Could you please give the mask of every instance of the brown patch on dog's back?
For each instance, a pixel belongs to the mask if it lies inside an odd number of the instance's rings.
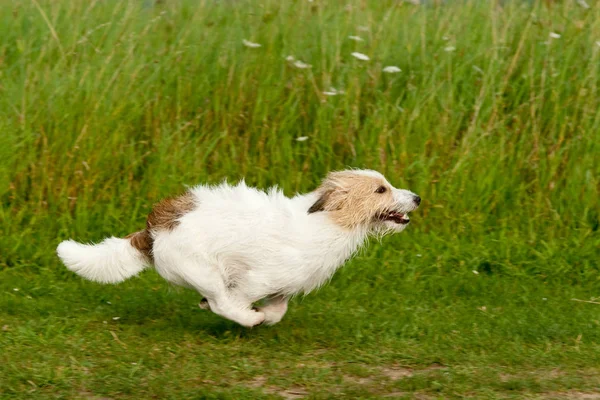
[[[148,216],[147,223],[147,230],[172,230],[179,224],[179,220],[182,216],[191,211],[196,207],[196,203],[193,194],[189,192],[187,192],[180,196],[172,198],[168,198],[155,205],[152,211]]]
[[[173,230],[179,223],[179,219],[187,213],[193,210],[196,206],[194,197],[191,192],[187,192],[180,196],[166,199],[156,204],[148,216],[145,230],[129,234],[125,238],[130,240],[131,245],[138,250],[151,261],[153,259],[152,250],[154,241],[151,232],[158,230]]]
[[[130,239],[131,245],[141,252],[146,257],[151,260],[152,258],[152,250],[153,240],[148,230],[144,230],[137,232],[133,233],[126,236],[125,239]]]

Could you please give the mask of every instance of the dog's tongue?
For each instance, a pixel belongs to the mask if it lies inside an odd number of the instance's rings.
[[[393,220],[393,221],[397,223],[401,223],[404,218],[404,214],[396,212],[391,212],[388,218]]]

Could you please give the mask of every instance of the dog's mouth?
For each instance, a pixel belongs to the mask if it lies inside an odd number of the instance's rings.
[[[395,211],[390,211],[381,215],[380,218],[381,219],[385,221],[391,221],[397,224],[401,224],[403,225],[407,224],[411,221],[410,220],[407,214],[402,213]]]

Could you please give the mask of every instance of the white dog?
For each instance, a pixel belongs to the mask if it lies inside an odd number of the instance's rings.
[[[234,186],[224,183],[218,186],[196,186],[181,196],[165,200],[156,205],[148,217],[146,229],[122,238],[111,237],[96,245],[84,245],[71,240],[60,243],[57,250],[59,256],[69,269],[90,280],[105,283],[120,282],[135,275],[152,264],[161,276],[170,282],[195,289],[205,298],[199,306],[247,327],[252,327],[261,323],[274,324],[280,321],[287,310],[288,299],[295,294],[309,292],[325,283],[343,263],[351,257],[369,236],[402,231],[409,222],[408,214],[420,205],[420,197],[409,191],[394,188],[380,173],[368,170],[348,170],[331,173],[314,192],[289,198],[276,188],[264,192],[247,186],[242,182]],[[264,305],[253,309],[253,303],[264,299]]]

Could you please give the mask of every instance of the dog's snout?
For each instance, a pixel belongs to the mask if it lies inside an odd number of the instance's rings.
[[[416,195],[414,195],[413,198],[414,203],[418,206],[420,205],[421,201],[421,200],[420,196]]]

